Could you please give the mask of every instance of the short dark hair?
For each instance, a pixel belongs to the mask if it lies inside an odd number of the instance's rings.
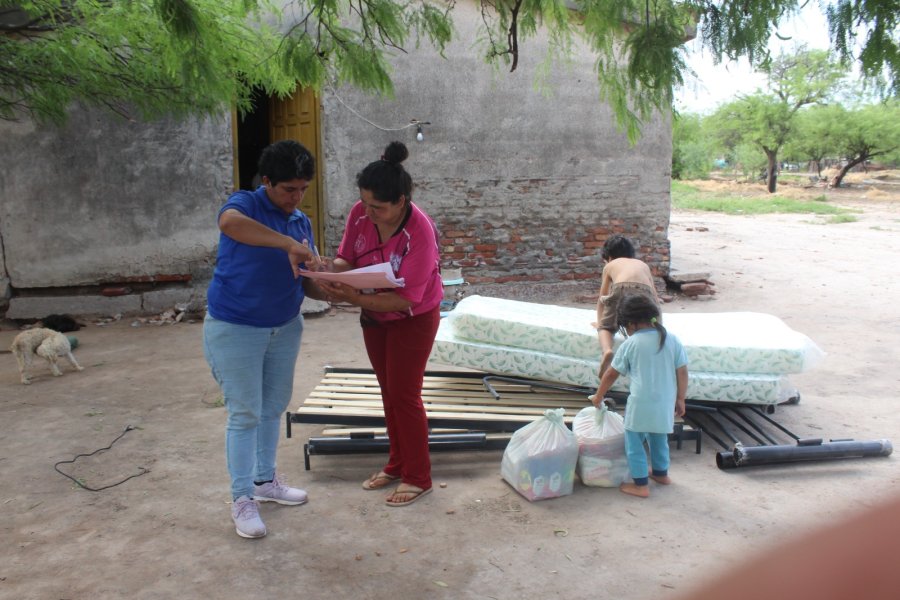
[[[602,256],[604,260],[611,260],[617,258],[635,258],[635,250],[633,245],[627,237],[618,234],[607,237],[602,250]]]
[[[359,188],[370,191],[375,199],[381,202],[388,202],[396,205],[402,196],[406,196],[409,202],[412,198],[412,179],[401,163],[409,156],[408,148],[402,142],[393,141],[385,149],[381,159],[370,163],[357,175],[356,181]]]
[[[315,159],[309,150],[299,143],[293,140],[281,140],[266,147],[261,154],[258,164],[258,172],[261,177],[267,177],[272,185],[285,181],[300,179],[311,181],[315,174]]]

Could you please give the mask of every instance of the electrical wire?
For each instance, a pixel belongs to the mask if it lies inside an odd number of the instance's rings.
[[[377,124],[365,117],[343,101],[343,100],[332,86],[328,86],[331,93],[341,104],[357,117],[376,128],[383,131],[401,131],[408,128],[417,126],[423,123],[415,119],[411,119],[410,123],[401,127],[391,128],[383,127]]]
[[[79,454],[70,460],[60,461],[54,464],[54,470],[76,483],[80,487],[88,491],[97,492],[117,486],[129,480],[140,476],[150,472],[150,470],[143,467],[138,467],[141,471],[117,482],[109,485],[98,488],[93,488],[86,485],[77,479],[59,469],[59,465],[64,464],[74,464],[80,457],[89,457],[103,451],[111,449],[113,445],[127,433],[135,429],[132,425],[128,425],[121,434],[117,437],[107,446],[86,454]]]

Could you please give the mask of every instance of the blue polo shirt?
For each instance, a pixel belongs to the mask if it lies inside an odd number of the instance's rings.
[[[295,280],[287,253],[280,249],[248,245],[236,241],[220,232],[216,267],[207,294],[208,312],[214,318],[231,323],[261,327],[273,327],[285,323],[298,315],[304,296],[301,277]],[[226,209],[234,209],[266,226],[301,242],[305,239],[314,244],[310,219],[298,209],[288,216],[268,199],[264,186],[254,191],[239,191],[232,194],[219,212],[219,217]]]

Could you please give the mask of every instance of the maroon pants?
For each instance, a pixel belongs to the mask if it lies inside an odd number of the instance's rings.
[[[402,482],[424,489],[432,488],[428,438],[428,424],[421,396],[424,373],[440,321],[439,306],[434,311],[387,323],[363,327],[363,335],[368,355],[381,389],[385,418],[390,444],[390,456],[384,472],[392,476],[399,476]]]

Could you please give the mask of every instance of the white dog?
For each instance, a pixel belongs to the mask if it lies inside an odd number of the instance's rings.
[[[58,357],[65,357],[78,372],[84,369],[76,362],[71,350],[71,345],[67,337],[61,333],[47,328],[36,328],[23,331],[15,337],[10,349],[16,358],[21,376],[21,382],[26,385],[31,383],[27,371],[35,354],[46,359],[54,376],[59,376],[63,374],[57,363]]]

